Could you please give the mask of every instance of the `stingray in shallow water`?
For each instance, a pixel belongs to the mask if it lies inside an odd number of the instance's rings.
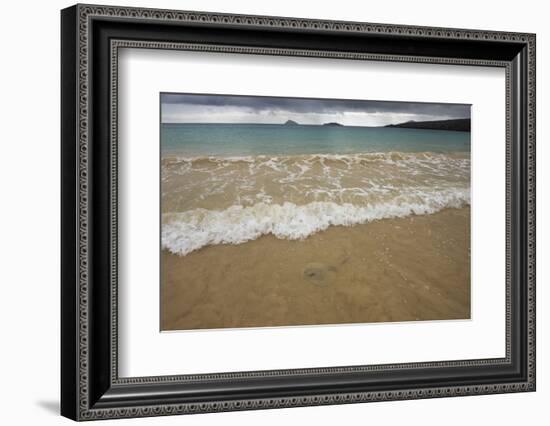
[[[314,262],[306,265],[303,271],[303,277],[309,282],[315,285],[320,286],[326,286],[331,283],[331,279],[338,270],[333,266],[318,262]]]

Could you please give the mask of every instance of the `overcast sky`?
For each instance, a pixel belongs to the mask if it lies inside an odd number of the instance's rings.
[[[401,123],[412,120],[421,121],[470,117],[470,105],[462,104],[401,102],[324,99],[309,99],[274,97],[219,95],[174,94],[162,93],[161,98],[161,119],[163,123],[252,123],[281,124],[290,119],[302,124],[322,124],[328,122],[335,122],[352,126],[378,126]]]

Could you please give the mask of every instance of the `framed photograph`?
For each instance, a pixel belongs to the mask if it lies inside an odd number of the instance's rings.
[[[86,420],[529,391],[535,391],[535,35],[518,33],[85,5],[77,5],[61,11],[62,87],[62,343],[61,412],[73,420]]]

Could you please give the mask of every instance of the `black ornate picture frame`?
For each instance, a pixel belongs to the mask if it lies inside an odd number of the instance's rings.
[[[61,12],[62,90],[61,152],[62,178],[61,387],[61,414],[75,420],[85,420],[258,409],[529,391],[535,391],[535,34],[517,33],[223,14],[87,5],[76,5]],[[506,76],[506,192],[506,330],[506,354],[504,358],[381,365],[331,366],[321,368],[171,376],[120,378],[118,374],[117,269],[117,124],[118,50],[123,47],[227,52],[231,53],[463,65],[480,65],[505,68]]]

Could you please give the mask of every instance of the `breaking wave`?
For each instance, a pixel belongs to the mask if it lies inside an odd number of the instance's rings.
[[[338,204],[334,202],[313,202],[303,205],[286,202],[279,204],[269,204],[261,202],[247,207],[238,204],[222,210],[195,209],[188,211],[163,214],[162,237],[162,247],[174,254],[185,255],[208,245],[225,244],[237,244],[256,239],[263,235],[271,234],[280,239],[300,240],[331,226],[352,226],[386,218],[394,218],[435,213],[445,208],[458,208],[470,204],[470,189],[439,191],[416,191],[409,195],[402,194],[391,201],[360,206],[348,203]]]

